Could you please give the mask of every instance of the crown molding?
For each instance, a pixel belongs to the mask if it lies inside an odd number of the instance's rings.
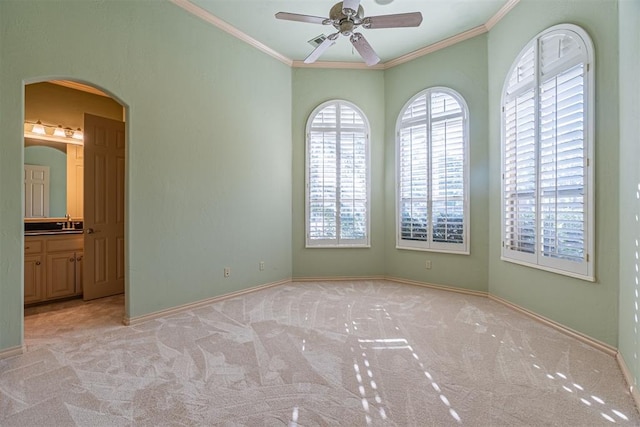
[[[292,60],[246,34],[202,8],[192,3],[188,0],[168,0],[193,15],[211,24],[246,43],[291,67],[293,62]]]
[[[368,66],[363,62],[330,61],[317,61],[313,63],[309,64],[305,63],[302,61],[294,60],[292,64],[292,68],[302,68],[345,69],[377,70],[384,70],[386,67],[384,63],[380,63],[373,66]]]
[[[248,35],[205,10],[187,0],[169,0],[169,1],[193,15],[209,23],[293,68],[343,69],[374,70],[385,70],[413,60],[488,32],[516,6],[520,0],[508,0],[486,23],[419,49],[410,53],[377,65],[370,67],[363,63],[339,61],[318,61],[309,65],[302,61],[290,59]]]
[[[385,70],[396,66],[416,59],[429,54],[472,38],[487,32],[485,25],[481,25],[471,29],[422,48],[410,53],[384,63]]]
[[[485,24],[486,30],[489,31],[503,18],[518,4],[520,0],[508,0],[498,11],[498,12],[491,17]]]

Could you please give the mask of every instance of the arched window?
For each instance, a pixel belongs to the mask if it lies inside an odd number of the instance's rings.
[[[468,109],[462,96],[449,88],[436,87],[421,92],[412,98],[401,111],[397,125],[397,248],[463,253],[469,253],[468,180]]]
[[[502,103],[502,259],[589,280],[594,280],[593,162],[593,123],[594,73],[592,42],[584,30],[574,25],[563,24],[552,27],[539,34],[526,45],[514,62],[505,82]]]
[[[362,111],[348,101],[334,100],[322,104],[313,111],[307,122],[306,144],[306,247],[358,247],[369,246],[369,124]]]

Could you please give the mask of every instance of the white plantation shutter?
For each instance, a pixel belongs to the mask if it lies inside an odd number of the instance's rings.
[[[468,204],[466,198],[468,182],[467,157],[467,129],[468,111],[460,95],[447,88],[431,88],[417,95],[405,107],[398,121],[397,164],[397,244],[398,248],[468,253]]]
[[[307,246],[367,246],[369,241],[369,186],[368,169],[369,157],[368,139],[369,129],[364,115],[353,105],[344,101],[331,101],[320,106],[312,113],[307,125],[307,177],[306,194],[307,206],[306,210]]]
[[[503,100],[503,182],[502,189],[503,211],[503,259],[522,263],[589,280],[593,280],[593,238],[592,173],[588,164],[593,152],[591,115],[590,110],[593,78],[591,42],[584,31],[574,26],[563,25],[555,27],[539,35],[524,49],[507,80]]]

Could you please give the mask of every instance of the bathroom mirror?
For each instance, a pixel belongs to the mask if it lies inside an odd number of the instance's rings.
[[[67,169],[67,144],[25,138],[24,158],[25,172],[25,218],[63,218],[68,214],[67,199],[68,184]],[[39,187],[34,197],[37,201],[30,201],[29,195],[35,193],[28,186],[35,185],[28,177],[27,170],[48,170],[47,176],[41,175],[42,180],[47,180],[46,185],[39,182],[34,183]],[[30,203],[38,205],[38,208],[30,209]],[[39,206],[45,203],[49,206],[44,207]],[[46,190],[47,194],[43,194]]]

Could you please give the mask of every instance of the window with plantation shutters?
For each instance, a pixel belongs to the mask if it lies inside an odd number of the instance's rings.
[[[365,247],[369,245],[369,125],[363,113],[354,105],[345,101],[336,100],[322,104],[313,111],[307,123],[306,149],[306,247]]]
[[[464,101],[458,93],[448,88],[430,88],[416,95],[404,107],[398,120],[397,131],[397,248],[449,252],[468,253],[468,203],[467,199],[468,177],[468,110]]]
[[[592,44],[585,31],[574,25],[558,25],[541,33],[525,47],[514,63],[506,80],[503,94],[502,135],[502,259],[588,280],[594,280],[593,249],[594,224],[593,219],[593,87],[594,77]]]

